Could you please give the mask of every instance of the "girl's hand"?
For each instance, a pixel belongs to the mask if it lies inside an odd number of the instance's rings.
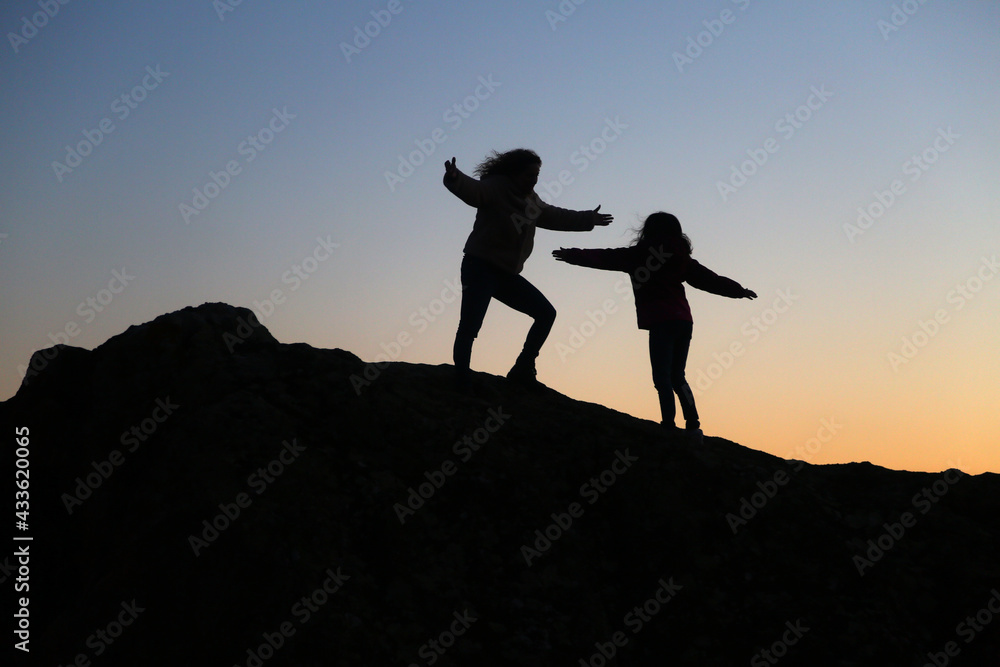
[[[592,211],[593,217],[594,223],[593,221],[594,226],[606,226],[610,224],[613,220],[613,216],[610,214],[604,214],[598,213],[601,207],[600,205]]]
[[[457,176],[458,172],[456,165],[456,160],[454,156],[450,161],[446,161],[444,164],[445,168],[445,178],[449,180],[453,179]]]
[[[561,248],[552,251],[552,254],[555,259],[559,261],[566,261],[566,248]]]
[[[743,298],[753,299],[757,298],[757,294],[753,291],[745,288]]]

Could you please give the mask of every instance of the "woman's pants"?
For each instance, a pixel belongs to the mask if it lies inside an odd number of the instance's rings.
[[[459,374],[468,374],[473,343],[479,332],[490,302],[494,298],[511,308],[532,317],[534,321],[530,328],[522,351],[515,365],[533,363],[549,333],[555,319],[556,311],[552,305],[540,291],[520,275],[506,271],[482,259],[467,255],[463,259],[461,270],[462,291],[460,321],[454,345],[453,355],[455,366]]]

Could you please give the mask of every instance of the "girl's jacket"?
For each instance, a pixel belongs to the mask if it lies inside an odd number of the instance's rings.
[[[639,329],[649,329],[657,323],[680,320],[691,322],[693,318],[686,297],[683,283],[704,291],[732,298],[742,298],[746,290],[734,280],[718,275],[688,255],[681,239],[666,244],[655,246],[645,245],[608,249],[563,249],[562,258],[569,263],[592,268],[627,272],[630,276],[635,299],[638,325]]]

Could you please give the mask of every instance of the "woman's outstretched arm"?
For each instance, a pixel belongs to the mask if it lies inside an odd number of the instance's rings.
[[[608,226],[613,220],[613,215],[600,212],[601,205],[590,211],[576,211],[565,209],[548,204],[538,199],[541,209],[536,224],[539,228],[560,231],[590,231],[599,226]]]
[[[482,208],[490,206],[497,201],[500,195],[497,188],[496,179],[477,180],[465,174],[457,168],[455,157],[444,163],[445,171],[443,183],[448,190],[465,203],[474,208]]]

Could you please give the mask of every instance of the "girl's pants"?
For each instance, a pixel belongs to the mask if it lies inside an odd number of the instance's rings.
[[[674,425],[676,411],[673,394],[678,396],[687,428],[696,428],[700,426],[699,419],[692,391],[685,377],[685,367],[692,334],[692,322],[676,320],[656,324],[651,327],[649,333],[649,351],[654,385],[658,392],[663,424],[667,426]]]

